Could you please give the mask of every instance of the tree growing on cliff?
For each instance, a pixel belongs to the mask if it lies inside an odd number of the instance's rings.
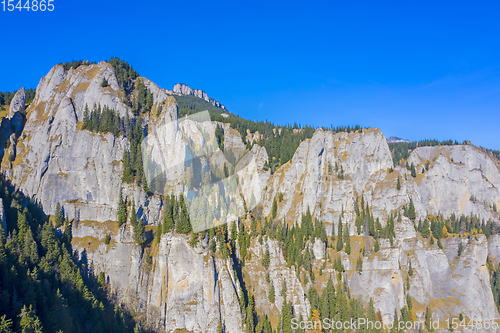
[[[275,290],[273,282],[271,280],[271,284],[268,296],[269,302],[274,303],[275,301]]]
[[[356,269],[360,275],[362,271],[363,261],[362,257],[360,257],[362,256],[358,257],[356,265]]]
[[[146,239],[145,228],[143,223],[137,219],[136,211],[135,207],[135,203],[133,200],[132,204],[130,222],[133,228],[134,235],[134,239],[138,244],[142,246],[145,243]]]
[[[267,246],[266,249],[264,256],[262,260],[262,264],[266,270],[269,268],[270,262],[270,254],[269,249]]]
[[[414,221],[416,217],[415,208],[412,198],[410,198],[409,208],[408,209],[407,216],[410,220]]]
[[[398,191],[401,190],[401,179],[400,175],[398,175],[397,184],[397,189]]]
[[[411,175],[414,179],[417,175],[416,172],[416,169],[413,163],[411,165]]]
[[[58,201],[56,205],[55,216],[55,227],[58,228],[63,225],[64,221],[64,209]]]
[[[337,234],[337,240],[336,249],[339,253],[342,250],[344,245],[343,240],[343,236],[342,221],[340,216],[339,218]]]
[[[126,223],[127,217],[126,204],[123,198],[122,189],[120,188],[118,205],[117,222],[119,227],[125,223]]]
[[[166,233],[171,231],[174,227],[173,213],[172,210],[173,206],[172,203],[172,199],[175,200],[175,197],[169,198],[171,197],[167,195],[165,202],[165,205],[163,219],[162,233]]]
[[[343,238],[345,242],[345,250],[346,254],[350,255],[351,251],[351,247],[349,231],[349,226],[347,225],[348,226],[344,229],[344,233]]]
[[[276,218],[277,214],[277,204],[276,197],[273,201],[272,210],[272,219],[274,220]]]
[[[188,212],[184,198],[183,194],[181,193],[179,197],[179,201],[178,203],[179,207],[179,211],[178,220],[176,223],[176,231],[179,233],[184,234],[188,234],[192,231],[192,227],[190,221]]]

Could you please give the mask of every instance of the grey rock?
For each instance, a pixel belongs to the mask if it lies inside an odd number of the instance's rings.
[[[225,106],[220,103],[212,98],[209,97],[204,91],[196,89],[192,89],[188,86],[184,84],[179,83],[174,86],[174,87],[173,91],[178,94],[183,95],[193,95],[206,101],[210,103],[216,107],[220,108],[223,110],[227,110]]]
[[[9,116],[7,117],[12,118],[16,112],[23,112],[25,109],[26,96],[26,92],[24,87],[22,87],[22,88],[18,90],[12,99],[10,105]]]
[[[500,208],[500,169],[498,163],[474,147],[466,145],[457,145],[453,146],[421,147],[413,150],[408,162],[414,164],[419,174],[429,160],[430,165],[429,171],[425,172],[422,178],[417,184],[423,211],[434,214],[442,213],[446,217],[453,213],[460,215],[466,215],[475,214],[486,220],[491,218],[495,219],[499,217],[498,213],[494,212],[492,208],[493,202]],[[475,202],[469,199],[475,197]]]
[[[5,235],[6,237],[7,235],[7,229],[5,213],[3,203],[3,201],[0,197],[0,221],[2,225]]]

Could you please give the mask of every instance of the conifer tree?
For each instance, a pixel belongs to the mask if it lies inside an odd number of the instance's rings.
[[[123,198],[122,189],[120,188],[119,196],[118,209],[117,218],[117,222],[119,227],[125,223],[126,223],[127,217],[126,204]]]
[[[277,203],[276,199],[274,199],[272,207],[272,219],[274,220],[276,218],[277,214]]]
[[[397,185],[397,189],[398,191],[401,190],[401,178],[398,174]]]
[[[12,323],[13,325],[12,319],[7,319],[6,315],[3,315],[0,319],[0,332],[5,333],[12,333]]]
[[[362,257],[360,257],[362,256],[358,257],[356,265],[356,269],[359,273],[360,275],[362,271],[363,261]]]
[[[189,218],[189,216],[186,205],[185,203],[183,194],[181,193],[179,197],[179,217],[176,223],[176,230],[178,233],[187,234],[191,232],[192,231],[192,227]]]
[[[270,262],[270,254],[269,249],[267,246],[266,249],[264,256],[262,260],[262,264],[266,270],[269,268]]]
[[[339,218],[337,236],[337,240],[336,249],[339,253],[343,248],[344,244],[343,243],[343,236],[342,221],[340,216]]]
[[[89,129],[90,125],[90,115],[88,107],[88,105],[86,104],[84,109],[83,116],[83,129]]]
[[[254,302],[253,295],[248,294],[248,302],[246,310],[246,329],[247,333],[254,333],[255,324],[254,319]]]
[[[162,233],[166,233],[171,231],[174,227],[174,222],[172,214],[172,207],[171,202],[168,195],[165,204],[163,222]]]
[[[126,150],[124,150],[122,161],[123,165],[123,169],[122,182],[127,183],[132,183],[133,181],[133,174],[131,166],[129,152]]]
[[[163,225],[160,221],[160,223],[158,223],[158,226],[156,232],[155,239],[156,243],[159,243],[161,239],[161,237],[163,234]]]
[[[64,219],[64,208],[61,207],[60,202],[57,202],[56,206],[55,215],[55,227],[58,228],[63,225]]]
[[[103,77],[103,79],[101,83],[101,87],[107,87],[108,85],[108,80],[107,82],[106,78]]]
[[[243,223],[239,223],[238,242],[238,243],[240,250],[240,258],[241,260],[244,265],[244,261],[247,254],[247,245],[246,241],[247,237],[247,233]]]
[[[132,205],[130,218],[130,222],[132,226],[135,226],[138,222],[135,207],[135,201],[132,201]]]
[[[21,310],[20,319],[20,326],[23,333],[42,333],[43,331],[42,325],[39,319],[36,315],[34,310],[33,309],[31,303],[28,309],[25,304]]]
[[[399,318],[397,308],[395,308],[394,315],[393,328],[391,332],[398,333],[399,333]]]
[[[280,294],[281,296],[286,297],[287,292],[287,288],[286,281],[287,280],[283,279],[282,284],[282,288]]]
[[[414,221],[416,217],[415,208],[412,198],[410,198],[410,202],[408,210],[408,218],[409,218],[413,221]]]
[[[344,234],[343,236],[345,243],[345,250],[346,254],[350,255],[351,251],[350,237],[349,232],[349,227],[348,224],[344,230]]]
[[[137,243],[142,246],[145,243],[146,239],[145,228],[143,223],[137,219],[137,217],[135,207],[135,203],[133,200],[132,205],[132,209],[130,221],[131,225],[133,226],[134,238]]]
[[[234,249],[238,235],[238,233],[236,223],[234,220],[231,224],[231,234],[232,246]]]
[[[275,290],[273,282],[271,280],[271,284],[268,296],[269,302],[274,303],[275,299]]]
[[[142,155],[141,144],[140,144],[142,140],[137,144],[136,149],[135,169],[136,171],[136,179],[137,183],[142,183],[146,180],[144,178],[143,180],[144,173]]]

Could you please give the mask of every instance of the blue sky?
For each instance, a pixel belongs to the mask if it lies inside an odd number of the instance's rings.
[[[142,75],[169,89],[179,82],[201,89],[227,106],[230,111],[253,120],[268,120],[278,123],[296,123],[320,126],[357,124],[381,128],[386,136],[394,135],[414,140],[429,138],[462,140],[467,139],[479,145],[500,150],[500,18],[500,4],[484,1],[472,2],[400,1],[388,2],[330,1],[326,2],[298,1],[206,1],[87,1],[83,2],[55,0],[55,12],[0,12],[0,27],[4,34],[2,51],[0,55],[0,91],[36,86],[39,80],[56,63],[79,59],[98,61],[117,56],[131,63]]]

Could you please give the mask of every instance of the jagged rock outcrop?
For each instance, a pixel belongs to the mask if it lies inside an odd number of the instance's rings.
[[[13,131],[17,135],[22,131],[23,125],[24,120],[22,114],[25,110],[26,96],[26,92],[23,86],[21,89],[17,91],[12,100],[10,104],[10,108],[8,118],[9,118],[11,127]]]
[[[407,162],[415,165],[418,174],[416,181],[423,206],[428,213],[436,214],[440,213],[447,217],[452,214],[465,215],[475,214],[487,220],[499,216],[492,210],[493,204],[500,208],[500,168],[498,163],[476,148],[468,145],[457,145],[453,146],[421,147],[414,150]],[[425,166],[428,161],[430,165],[429,171],[425,172]]]
[[[18,90],[11,101],[10,108],[8,116],[1,119],[0,128],[0,158],[2,158],[4,154],[4,149],[9,140],[9,159],[14,157],[15,153],[15,146],[17,137],[19,136],[23,128],[24,123],[24,119],[22,114],[25,110],[26,93],[23,86],[19,91]]]
[[[197,89],[192,89],[188,86],[184,84],[180,83],[179,83],[174,86],[174,87],[173,91],[178,94],[185,95],[193,95],[206,101],[210,103],[216,107],[226,110],[226,107],[217,101],[212,98],[209,97],[204,91]]]
[[[1,165],[3,172],[8,175],[14,185],[40,202],[47,213],[52,214],[58,201],[63,205],[70,218],[100,221],[112,220],[116,218],[116,206],[121,180],[122,166],[121,162],[123,151],[129,144],[124,137],[114,137],[112,133],[105,134],[79,130],[79,124],[82,120],[85,105],[92,106],[96,104],[106,105],[117,110],[123,115],[130,111],[122,101],[121,94],[112,66],[104,62],[88,66],[83,66],[65,71],[62,65],[55,65],[39,83],[34,101],[26,111],[27,119],[22,136],[17,139],[16,158],[13,162]],[[101,87],[102,78],[107,78],[108,88]]]

